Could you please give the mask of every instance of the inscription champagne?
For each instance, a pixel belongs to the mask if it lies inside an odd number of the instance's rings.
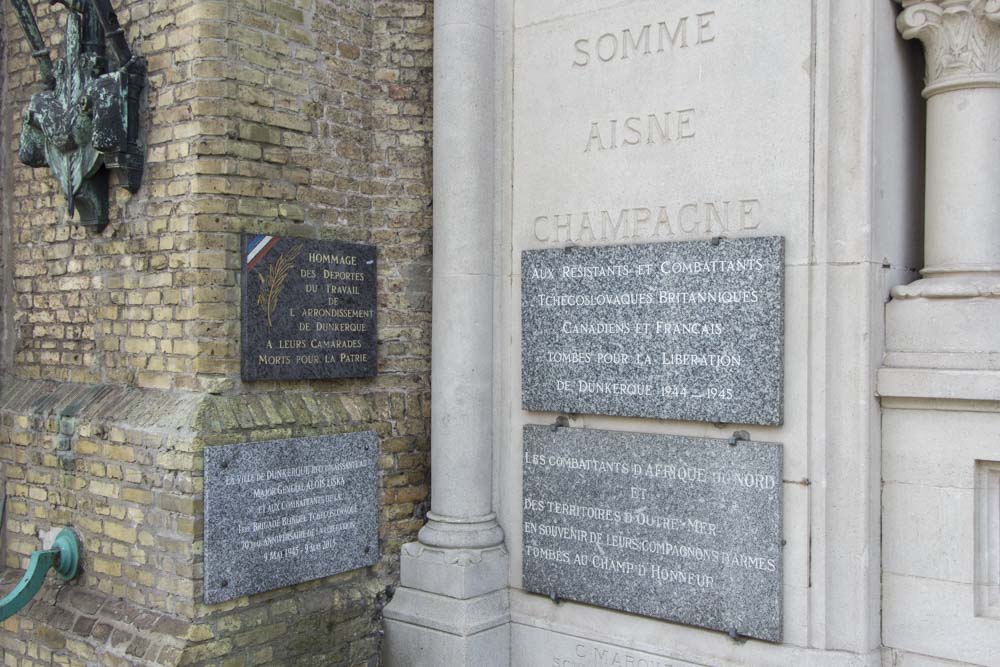
[[[718,440],[543,427],[526,427],[523,460],[524,482],[523,513],[524,585],[531,591],[772,640],[779,634],[781,445],[742,442],[734,446]]]
[[[777,424],[782,422],[783,240],[777,237],[626,246],[527,251],[522,255],[523,403],[524,409],[738,423]]]

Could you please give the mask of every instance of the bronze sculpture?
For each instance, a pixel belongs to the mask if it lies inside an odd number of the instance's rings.
[[[139,97],[146,80],[146,63],[133,54],[109,0],[48,0],[52,4],[61,4],[68,10],[64,57],[52,63],[28,0],[10,0],[41,71],[45,90],[34,95],[23,115],[19,155],[21,162],[33,167],[49,166],[67,199],[70,216],[78,211],[81,225],[99,232],[108,224],[108,205],[109,169],[120,169],[123,173],[123,186],[133,193],[139,189],[145,160],[139,141]],[[105,40],[110,42],[113,61],[105,54]]]

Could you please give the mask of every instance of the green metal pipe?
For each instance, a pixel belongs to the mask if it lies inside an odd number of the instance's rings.
[[[63,529],[56,538],[51,549],[36,551],[32,554],[25,574],[13,590],[0,600],[0,622],[12,616],[22,609],[39,592],[49,569],[54,569],[64,580],[69,580],[77,576],[79,569],[79,542],[71,529]]]

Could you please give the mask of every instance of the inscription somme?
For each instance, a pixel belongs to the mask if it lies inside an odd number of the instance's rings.
[[[524,587],[529,591],[773,641],[781,641],[781,444],[741,442],[734,447],[724,440],[536,426],[524,428],[523,491]]]
[[[205,451],[205,601],[214,603],[370,565],[378,560],[377,515],[377,473],[378,437],[373,431],[340,435],[209,447]]]
[[[709,11],[673,19],[646,24],[636,29],[627,28],[614,32],[607,32],[595,37],[586,37],[575,40],[572,66],[576,68],[586,67],[593,62],[606,63],[616,60],[628,60],[633,57],[647,56],[710,43],[717,37],[713,23],[717,12]]]

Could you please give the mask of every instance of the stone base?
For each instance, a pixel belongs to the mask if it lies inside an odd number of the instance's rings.
[[[384,611],[385,640],[383,646],[383,663],[388,667],[472,667],[508,667],[510,642],[509,629],[509,603],[507,590],[495,591],[486,595],[464,600],[457,599],[407,588],[400,588]]]
[[[511,589],[511,667],[609,667],[615,665],[626,667],[800,667],[881,667],[881,648],[875,647],[864,653],[818,649],[752,640],[733,641],[727,634],[631,615],[591,606],[565,602],[554,604],[547,598]]]
[[[882,397],[882,638],[894,666],[1000,665],[999,601],[995,592],[1000,558],[996,545],[996,505],[1000,476],[1000,371],[944,371],[882,368],[879,373],[878,389]]]
[[[886,305],[886,346],[885,367],[906,368],[929,368],[963,370],[1000,370],[1000,338],[995,327],[1000,320],[1000,298],[908,298],[894,299]]]
[[[401,553],[401,586],[458,599],[467,599],[483,595],[506,587],[508,573],[507,566],[508,562],[506,549],[502,546],[481,550],[432,548],[419,543],[409,543],[403,546]]]
[[[419,543],[411,543],[403,546],[401,557],[401,586],[384,610],[385,634],[382,662],[389,667],[459,667],[475,665],[479,667],[507,667],[510,663],[509,598],[507,590],[508,562],[506,550],[501,546],[480,550],[431,548]]]

